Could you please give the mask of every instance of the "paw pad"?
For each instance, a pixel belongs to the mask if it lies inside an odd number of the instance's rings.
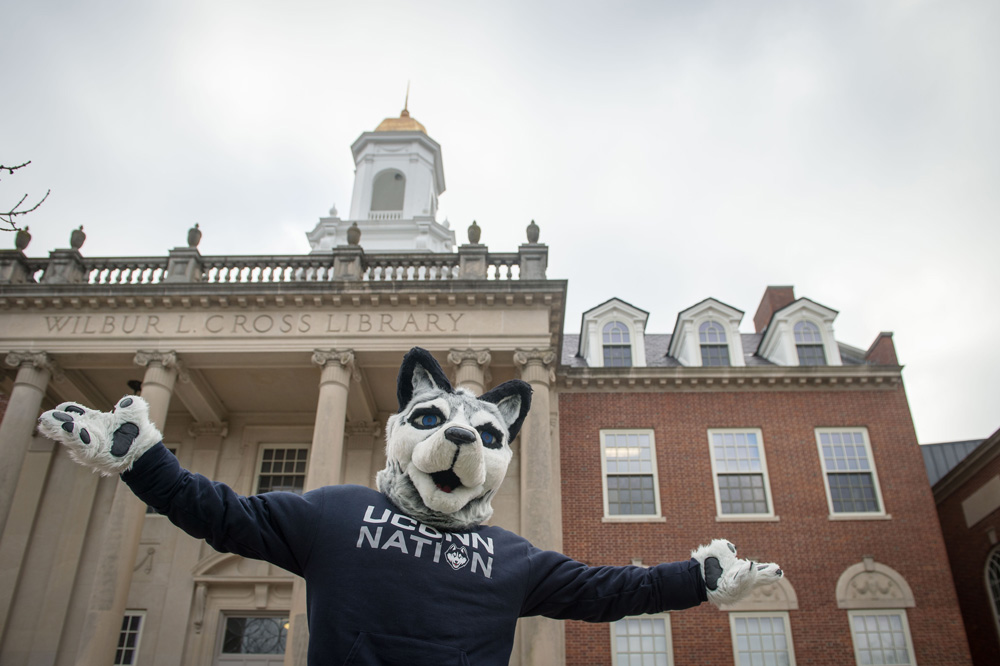
[[[74,423],[70,420],[63,423],[61,427],[65,432],[72,433],[74,429]]]
[[[85,428],[81,428],[79,433],[79,437],[84,444],[91,444],[91,438],[89,432]]]
[[[128,422],[121,425],[112,435],[113,442],[110,452],[113,456],[122,457],[126,455],[139,434],[139,429],[136,424]]]
[[[75,405],[70,405],[65,408],[64,412],[77,413],[75,414],[85,415],[85,411],[81,408]]]
[[[59,421],[66,422],[72,422],[73,418],[67,414],[60,412],[53,412],[52,415],[53,418]]]
[[[132,405],[133,403],[133,399],[129,397],[125,398],[120,402],[118,406],[121,408],[126,408]]]

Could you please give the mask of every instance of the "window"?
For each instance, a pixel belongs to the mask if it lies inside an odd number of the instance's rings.
[[[284,654],[289,623],[289,618],[280,616],[252,616],[248,617],[226,617],[221,652],[225,654]]]
[[[371,209],[373,211],[401,211],[403,208],[405,188],[405,177],[400,171],[389,169],[381,172],[375,176],[373,183]]]
[[[816,431],[821,461],[826,478],[826,487],[831,514],[843,516],[884,515],[879,485],[866,429],[862,428],[848,429],[833,429],[823,428]]]
[[[638,618],[628,617],[611,624],[613,666],[669,666],[673,663],[670,624],[670,619],[668,613]]]
[[[986,579],[988,594],[991,603],[996,629],[1000,635],[1000,548],[995,548],[992,552],[987,562]]]
[[[614,321],[605,325],[603,329],[603,343],[604,367],[632,367],[631,344],[629,330],[622,322]]]
[[[892,610],[848,611],[855,652],[856,663],[860,665],[883,664],[911,665],[915,663],[913,655],[913,648],[905,610]]]
[[[602,445],[602,465],[605,478],[604,491],[605,517],[660,517],[660,502],[656,474],[654,437],[652,430],[615,430],[601,431]]]
[[[114,666],[135,664],[138,652],[145,611],[126,611],[123,619],[114,661]]]
[[[266,446],[262,448],[256,492],[261,493],[276,491],[288,491],[300,494],[304,491],[308,452],[308,448],[302,446],[292,447]]]
[[[734,655],[734,663],[738,666],[795,666],[788,612],[759,613],[755,612],[733,612],[729,614]]]
[[[764,450],[760,431],[756,429],[738,430],[725,429],[708,431],[716,495],[717,511],[719,516],[773,516]]]
[[[706,367],[715,366],[730,366],[729,352],[725,331],[722,325],[714,321],[706,321],[699,326],[699,338],[702,361],[702,366]]]
[[[819,328],[814,323],[807,321],[800,321],[794,325],[794,335],[798,357],[799,365],[803,366],[814,365],[826,365],[826,360],[823,348],[823,344]]]

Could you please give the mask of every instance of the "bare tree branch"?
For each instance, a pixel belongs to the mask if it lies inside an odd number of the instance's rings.
[[[24,210],[19,210],[22,205],[28,197],[26,193],[10,210],[0,213],[0,230],[11,232],[17,231],[20,229],[15,222],[14,217],[25,215],[34,211],[45,201],[51,192],[49,189],[44,196],[32,207]],[[22,164],[14,166],[10,166],[0,165],[0,173],[6,170],[9,176],[17,170],[26,167],[32,162],[30,160]]]

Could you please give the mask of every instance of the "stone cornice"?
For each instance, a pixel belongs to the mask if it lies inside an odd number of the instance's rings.
[[[681,391],[807,390],[811,389],[834,390],[891,390],[902,386],[901,366],[866,366],[782,367],[778,366],[709,368],[671,367],[621,368],[574,368],[560,367],[557,372],[557,385],[561,391],[645,391],[658,392]]]

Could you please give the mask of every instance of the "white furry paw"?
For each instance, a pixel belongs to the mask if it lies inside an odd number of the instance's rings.
[[[105,476],[120,474],[130,469],[135,460],[149,449],[162,440],[161,434],[149,420],[147,403],[139,396],[127,396],[120,400],[111,413],[95,411],[73,402],[62,403],[56,409],[45,412],[39,417],[39,431],[47,437],[64,445],[73,460]]]
[[[762,564],[739,559],[736,554],[736,547],[727,540],[715,539],[707,546],[702,546],[692,552],[692,557],[699,562],[707,590],[708,599],[717,606],[735,603],[749,594],[755,587],[772,583],[783,576],[783,571],[774,563]]]

